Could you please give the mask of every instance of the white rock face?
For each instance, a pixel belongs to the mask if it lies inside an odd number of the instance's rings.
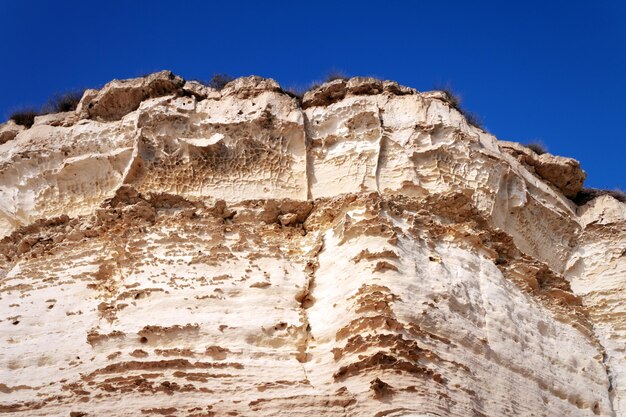
[[[589,316],[593,324],[597,336],[604,349],[604,361],[608,366],[611,386],[610,395],[617,415],[626,415],[626,304],[624,303],[626,283],[626,205],[609,196],[604,196],[595,199],[580,209],[580,221],[584,228],[576,248],[571,255],[566,276],[570,280],[573,291],[581,296],[589,309]]]
[[[441,92],[420,93],[392,82],[363,78],[333,81],[305,94],[302,101],[285,94],[273,80],[251,77],[235,80],[219,91],[181,79],[166,71],[143,78],[112,82],[99,91],[88,89],[76,111],[38,118],[29,130],[6,124],[0,130],[15,132],[0,148],[0,327],[0,411],[14,415],[42,416],[213,415],[462,416],[626,416],[626,382],[624,292],[626,276],[626,205],[606,195],[578,208],[569,198],[580,190],[585,175],[575,160],[537,154],[471,126]]]

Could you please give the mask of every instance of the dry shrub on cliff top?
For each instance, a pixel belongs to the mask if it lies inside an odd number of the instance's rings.
[[[483,122],[481,117],[477,114],[468,110],[464,109],[461,105],[462,100],[460,95],[453,91],[450,85],[445,85],[443,86],[435,86],[435,89],[443,92],[447,95],[449,104],[465,117],[465,118],[469,124],[478,128],[485,130]]]
[[[539,155],[541,155],[547,153],[547,149],[546,148],[542,143],[536,142],[532,142],[525,145],[525,146],[533,151]]]
[[[42,110],[42,114],[47,114],[52,113],[73,111],[77,108],[78,104],[83,96],[84,90],[74,90],[76,91],[71,91],[54,95],[44,106]]]
[[[469,111],[466,110],[461,108],[459,111],[461,112],[466,119],[469,124],[478,128],[485,130],[484,125],[482,119],[477,113]]]
[[[298,99],[300,101],[304,95],[309,89],[310,88],[298,86],[294,86],[284,89],[283,88],[283,92],[291,97]]]
[[[14,121],[16,124],[24,126],[29,129],[34,123],[35,117],[39,115],[39,112],[33,109],[24,109],[15,112],[10,115],[9,119]]]
[[[609,195],[622,203],[626,203],[626,193],[618,189],[612,190],[601,189],[593,188],[584,188],[572,199],[576,204],[580,206],[585,204],[589,202],[598,197],[605,195]]]
[[[329,82],[337,80],[348,80],[349,78],[346,74],[341,71],[333,70],[328,73],[324,80],[324,82]]]
[[[209,81],[204,84],[207,86],[213,88],[217,90],[221,90],[230,82],[234,80],[234,77],[224,73],[215,73]]]
[[[42,115],[61,112],[67,112],[75,110],[82,97],[84,90],[76,90],[68,92],[56,94],[44,105],[40,111],[33,108],[24,109],[17,111],[10,115],[9,119],[14,121],[17,125],[22,125],[28,128],[33,126],[35,117]]]

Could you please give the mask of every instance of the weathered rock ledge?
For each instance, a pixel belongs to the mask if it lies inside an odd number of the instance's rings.
[[[606,195],[578,208],[569,198],[581,190],[585,175],[577,161],[547,154],[539,155],[517,143],[505,142],[468,123],[441,92],[421,93],[393,82],[360,77],[326,83],[298,99],[284,92],[275,81],[258,77],[238,78],[219,91],[164,71],[142,78],[111,82],[100,90],[87,90],[76,111],[40,116],[29,130],[10,122],[0,125],[0,316],[1,340],[0,411],[17,415],[210,415],[547,416],[626,416],[626,384],[624,286],[626,279],[626,205]]]

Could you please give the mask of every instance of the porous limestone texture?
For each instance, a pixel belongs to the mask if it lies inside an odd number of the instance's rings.
[[[421,93],[393,82],[364,78],[331,81],[297,98],[284,92],[274,80],[257,77],[238,78],[219,91],[164,71],[141,78],[111,82],[100,90],[87,90],[76,111],[38,117],[30,129],[0,125],[8,140],[0,146],[0,405],[0,413],[19,416],[420,416],[626,416],[626,306],[626,205],[606,195],[578,208],[569,198],[581,190],[585,175],[576,161],[547,154],[541,156],[515,143],[504,142],[467,122],[443,92]]]

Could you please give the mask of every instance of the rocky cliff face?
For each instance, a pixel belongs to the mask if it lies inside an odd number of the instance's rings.
[[[581,189],[584,175],[576,161],[532,151],[471,126],[441,92],[421,93],[394,83],[359,77],[327,83],[297,99],[283,92],[273,80],[251,77],[234,80],[219,92],[164,71],[144,78],[112,82],[100,90],[88,90],[76,111],[38,117],[29,130],[8,122],[0,127],[0,299],[0,412],[27,416],[225,415],[450,416],[626,416],[626,315],[623,290],[626,280],[626,205],[606,195],[579,208],[568,199]]]

